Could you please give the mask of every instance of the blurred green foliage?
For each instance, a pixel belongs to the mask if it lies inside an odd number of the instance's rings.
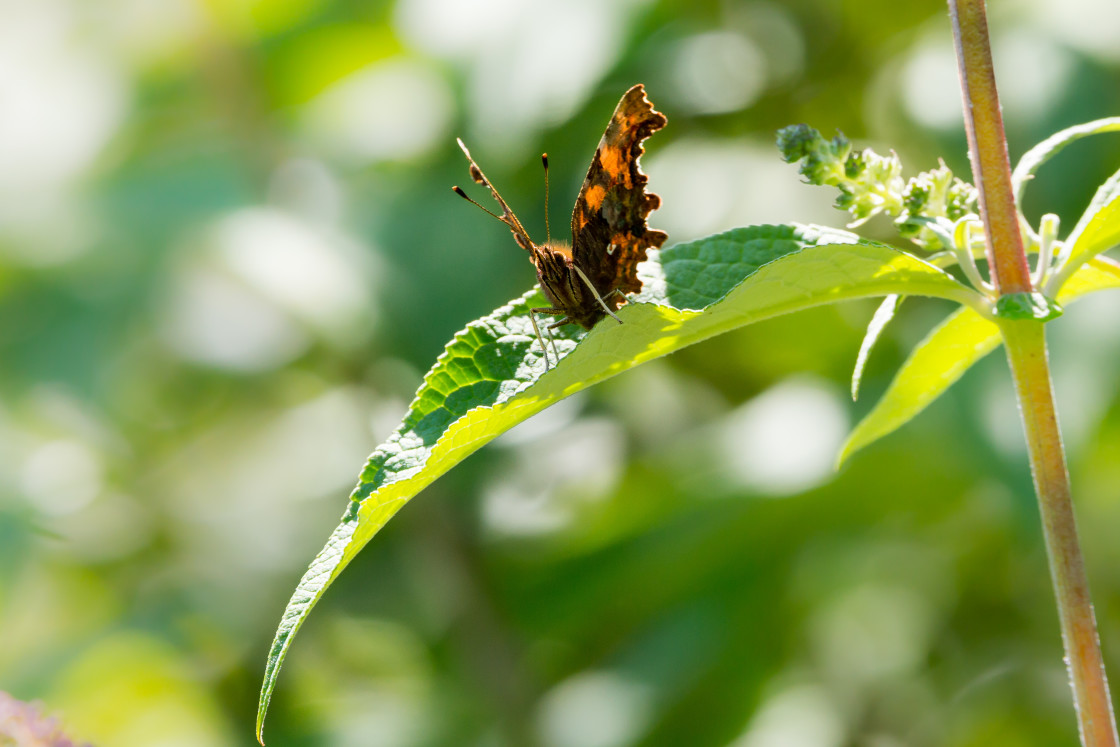
[[[554,226],[561,226],[615,100],[637,81],[670,120],[642,162],[665,206],[650,221],[677,242],[736,225],[793,220],[842,223],[828,193],[805,186],[772,146],[775,129],[799,121],[899,155],[915,173],[944,160],[958,174],[968,174],[947,20],[942,2],[502,2],[298,0],[44,0],[4,5],[0,39],[0,450],[0,689],[61,714],[73,737],[113,746],[248,744],[264,655],[288,593],[338,518],[363,457],[394,428],[423,373],[455,330],[529,288],[534,273],[503,227],[457,200],[447,187],[468,178],[453,137],[461,135],[535,237],[544,233],[539,153],[551,154]],[[1052,598],[1006,365],[994,356],[912,424],[831,474],[835,448],[946,305],[909,301],[869,362],[859,404],[843,397],[872,301],[764,322],[643,367],[543,413],[437,482],[378,537],[331,590],[293,649],[270,712],[269,745],[542,745],[546,747],[1067,744],[1075,738]],[[1120,672],[1120,522],[1116,301],[1102,294],[1051,324],[1058,394],[1106,658]],[[1120,112],[1117,13],[1105,0],[993,2],[991,24],[1013,158],[1054,129]],[[1028,191],[1027,213],[1057,212],[1069,228],[1099,183],[1120,164],[1120,141],[1094,137],[1045,167]],[[888,238],[891,226],[871,221],[864,230]]]

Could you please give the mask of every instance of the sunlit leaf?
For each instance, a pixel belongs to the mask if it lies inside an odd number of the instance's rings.
[[[1066,241],[1066,256],[1061,274],[1053,280],[1054,287],[1060,287],[1063,282],[1088,260],[1120,243],[1120,170],[1099,187],[1089,207],[1082,216]]]
[[[428,374],[398,431],[372,453],[340,523],[299,584],[284,613],[267,661],[258,714],[258,738],[276,677],[294,634],[324,591],[368,541],[415,494],[493,438],[563,398],[632,367],[737,327],[786,313],[843,300],[900,293],[935,296],[966,304],[977,303],[978,295],[945,272],[913,256],[842,231],[809,226],[755,226],[668,248],[639,267],[643,290],[618,312],[622,326],[607,318],[590,332],[570,328],[556,340],[561,360],[547,372],[526,311],[532,306],[547,305],[536,290],[470,325],[456,336]]]
[[[1120,243],[1120,170],[1099,186],[1089,205],[1066,240],[1062,268],[1047,284],[1047,293],[1059,287],[1088,260]],[[1027,184],[1040,166],[1071,143],[1091,135],[1120,131],[1120,116],[1089,122],[1062,130],[1038,144],[1024,155],[1013,172],[1013,186],[1017,202],[1022,203],[1022,194]]]
[[[916,346],[872,411],[854,428],[841,450],[838,460],[841,464],[857,451],[899,428],[923,410],[953,384],[975,363],[998,346],[1001,342],[998,327],[971,308],[962,308],[951,315]],[[1058,304],[1066,305],[1091,292],[1120,287],[1120,265],[1104,258],[1097,258],[1082,267],[1064,287],[1058,297]]]

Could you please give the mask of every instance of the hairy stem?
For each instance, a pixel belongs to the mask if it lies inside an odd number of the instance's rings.
[[[1001,294],[1028,292],[1032,290],[1029,267],[1023,245],[1012,187],[1010,167],[989,42],[984,0],[948,0],[953,29],[964,104],[965,122],[975,185],[979,191],[979,203],[985,230],[987,256],[993,283]]]
[[[1117,733],[1074,515],[1063,446],[1053,396],[1043,323],[1033,320],[999,321],[1008,355],[1024,425],[1035,488],[1037,495],[1083,747],[1118,747]],[[986,250],[992,278],[1000,295],[1033,291],[1012,188],[1011,174],[989,43],[984,0],[948,0],[958,60],[970,154],[986,235]]]
[[[1070,678],[1079,720],[1082,744],[1086,747],[1115,747],[1117,743],[1116,727],[1076,525],[1062,441],[1057,419],[1049,370],[1043,323],[1031,321],[1004,321],[1000,324],[1013,376],[1026,434],[1033,478],[1038,498]]]

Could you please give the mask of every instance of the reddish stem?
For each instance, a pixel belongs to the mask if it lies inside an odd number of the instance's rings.
[[[1072,504],[1069,480],[1052,389],[1043,323],[1035,320],[1001,321],[1000,325],[1019,400],[1050,565],[1066,656],[1083,747],[1118,747],[1117,732]],[[949,0],[964,101],[965,120],[975,183],[979,191],[991,275],[1000,295],[1033,291],[1011,184],[1011,174],[989,43],[984,0]]]
[[[1011,182],[1011,172],[989,42],[984,0],[950,0],[949,5],[957,51],[958,65],[964,103],[965,121],[975,185],[979,191],[979,203],[985,230],[987,257],[993,283],[1000,294],[1031,292],[1030,267],[1023,246]]]

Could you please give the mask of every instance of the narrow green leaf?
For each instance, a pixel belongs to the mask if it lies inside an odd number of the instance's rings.
[[[1087,136],[1110,132],[1120,131],[1120,117],[1112,117],[1093,121],[1074,126],[1058,132],[1033,147],[1020,159],[1012,174],[1013,188],[1017,204],[1021,205],[1023,193],[1026,185],[1042,164],[1073,142]]]
[[[1089,205],[1065,241],[1060,270],[1047,282],[1044,291],[1051,296],[1088,260],[1120,243],[1120,171],[1117,171],[1099,187]],[[1089,135],[1120,131],[1120,116],[1089,122],[1063,130],[1041,142],[1025,154],[1016,167],[1012,177],[1016,200],[1021,205],[1024,188],[1039,167],[1069,144]]]
[[[953,384],[975,363],[999,345],[998,327],[972,309],[962,308],[953,313],[916,346],[898,372],[885,393],[872,410],[851,432],[838,457],[838,465],[843,464],[852,454],[899,428],[923,410]]]
[[[456,335],[427,376],[398,431],[371,454],[341,521],[300,582],[283,615],[268,658],[258,710],[258,740],[277,675],[293,636],[325,590],[360,550],[403,505],[427,485],[502,432],[565,397],[634,366],[743,325],[782,314],[842,300],[899,293],[940,297],[966,304],[980,304],[980,296],[937,267],[893,248],[864,240],[848,232],[811,226],[756,226],[735,230],[654,253],[639,269],[643,290],[618,312],[622,326],[608,320],[589,332],[568,327],[556,340],[561,360],[547,373],[527,315],[529,307],[546,305],[537,289],[473,323]]]
[[[998,327],[969,307],[955,312],[915,347],[878,403],[851,432],[838,457],[838,464],[845,462],[852,454],[899,428],[922,411],[954,383],[975,363],[998,346],[1001,342]],[[1092,292],[1120,287],[1120,264],[1098,257],[1082,267],[1064,287],[1058,298],[1059,303],[1067,305]]]
[[[1088,260],[1120,244],[1120,171],[1117,171],[1099,187],[1092,200],[1066,241],[1061,269],[1048,284],[1048,288],[1061,288],[1063,282]]]
[[[870,353],[885,327],[894,317],[904,297],[896,294],[885,297],[869,324],[860,348],[854,368],[851,381],[851,394],[853,401],[857,401],[863,370]]]

